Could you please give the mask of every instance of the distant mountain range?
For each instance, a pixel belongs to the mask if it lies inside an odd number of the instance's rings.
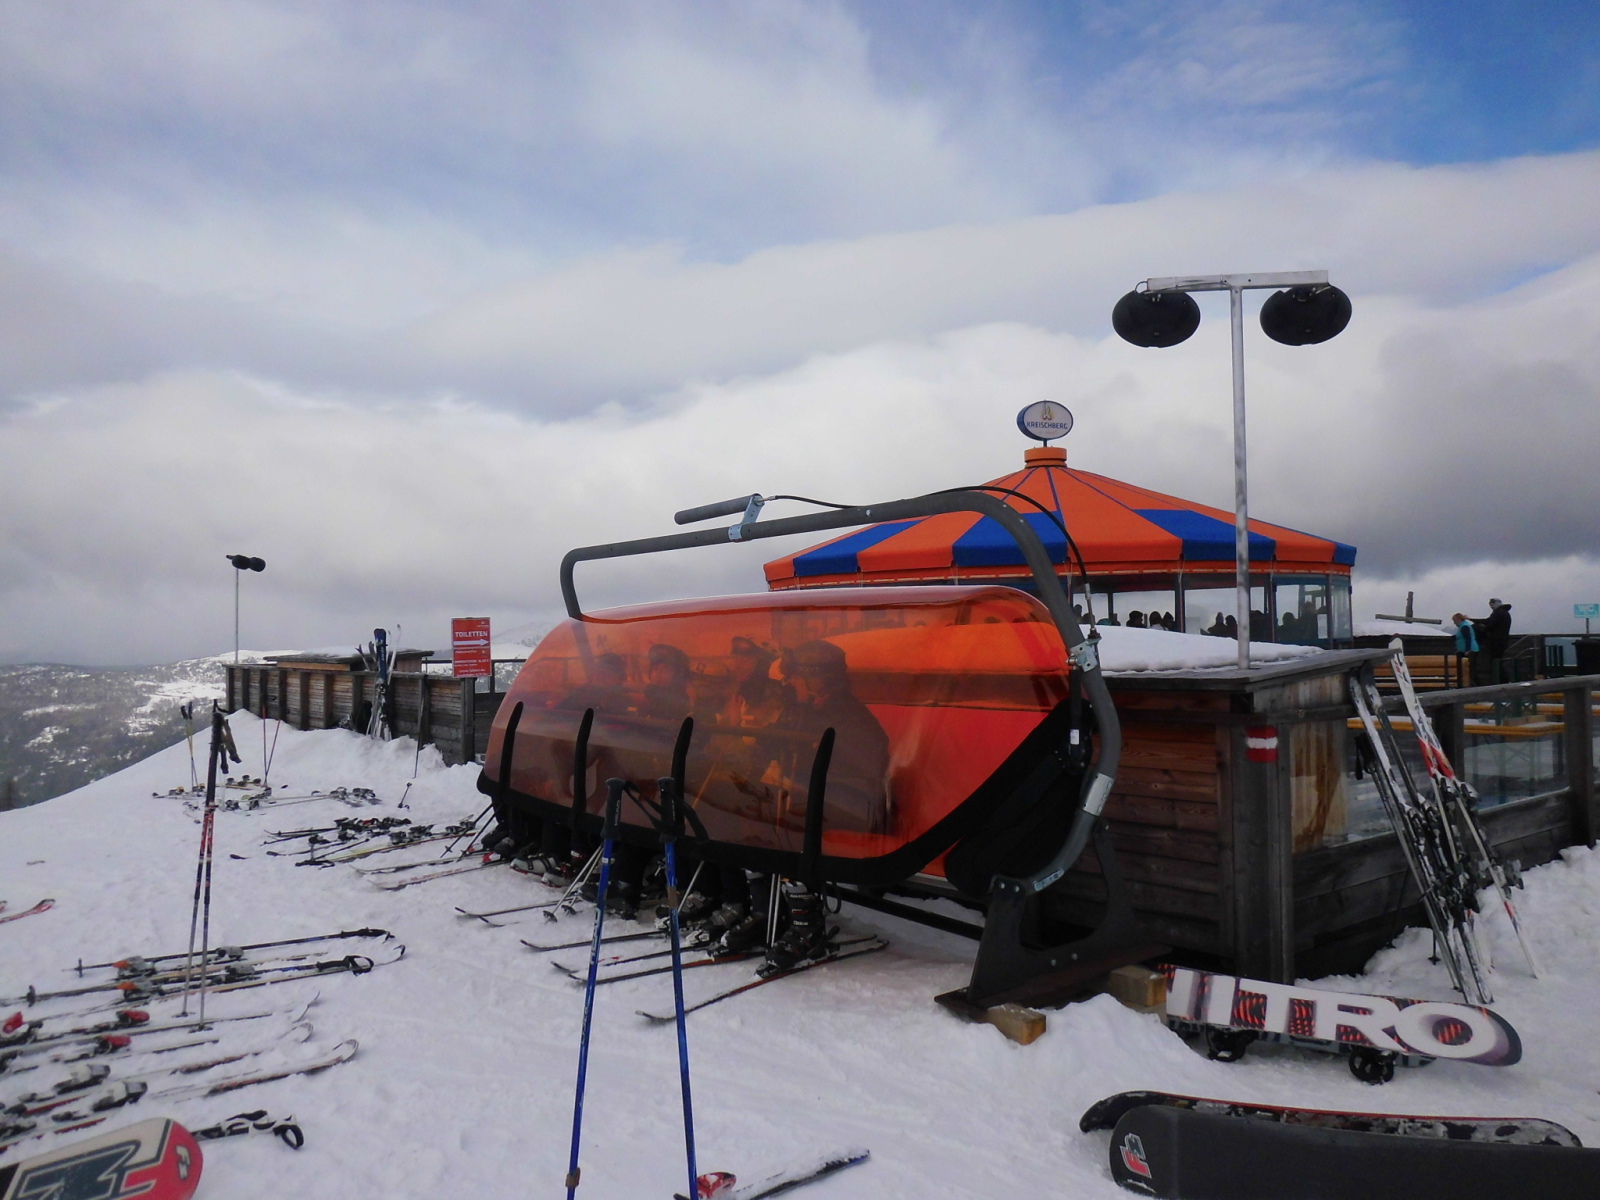
[[[198,699],[197,724],[203,729],[210,700],[224,696],[223,664],[232,654],[154,666],[127,668],[99,668],[50,664],[0,666],[0,808],[26,806],[73,790],[181,740],[185,733],[179,705]],[[188,779],[174,779],[173,785],[188,784]]]

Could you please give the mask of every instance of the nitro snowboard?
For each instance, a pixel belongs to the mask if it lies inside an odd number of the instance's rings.
[[[1212,1056],[1227,1062],[1240,1057],[1252,1039],[1281,1041],[1349,1054],[1352,1071],[1365,1082],[1384,1082],[1392,1076],[1394,1063],[1442,1058],[1500,1066],[1512,1065],[1521,1059],[1521,1041],[1514,1028],[1500,1015],[1485,1007],[1452,1002],[1426,1001],[1334,991],[1261,981],[1166,965],[1168,985],[1166,1021],[1180,1032],[1206,1031]]]

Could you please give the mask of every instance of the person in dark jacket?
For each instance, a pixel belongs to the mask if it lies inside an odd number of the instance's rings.
[[[1512,624],[1511,605],[1497,598],[1490,598],[1491,614],[1482,621],[1476,623],[1486,669],[1484,682],[1502,682],[1503,660],[1509,645]]]

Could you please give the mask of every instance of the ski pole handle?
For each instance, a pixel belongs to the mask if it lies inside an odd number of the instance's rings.
[[[661,838],[664,845],[671,845],[681,833],[678,796],[675,779],[669,775],[658,778],[658,795],[660,804],[662,825]]]
[[[607,782],[607,794],[605,804],[602,838],[608,842],[614,839],[620,819],[621,805],[625,782],[618,778],[609,778]]]

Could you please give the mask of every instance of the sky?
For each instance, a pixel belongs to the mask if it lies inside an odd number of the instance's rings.
[[[1203,296],[1201,331],[1180,348],[1141,351],[1114,338],[1108,316],[1117,297],[1148,275],[1326,268],[1355,304],[1349,330],[1321,347],[1283,348],[1247,327],[1252,514],[1357,544],[1356,616],[1393,611],[1415,590],[1419,613],[1483,612],[1490,594],[1511,600],[1521,630],[1574,631],[1571,604],[1600,600],[1600,18],[1595,4],[1310,2],[763,2],[409,3],[12,0],[0,8],[0,660],[132,665],[230,649],[235,551],[265,557],[268,570],[242,579],[242,639],[257,649],[353,644],[380,624],[442,651],[451,615],[490,615],[500,630],[543,627],[559,615],[556,565],[570,546],[668,531],[674,509],[756,490],[864,502],[990,479],[1021,464],[1014,413],[1039,398],[1073,409],[1072,464],[1225,508],[1232,494],[1226,298]],[[579,579],[588,604],[760,589],[760,563],[793,547],[771,544],[591,567]]]

